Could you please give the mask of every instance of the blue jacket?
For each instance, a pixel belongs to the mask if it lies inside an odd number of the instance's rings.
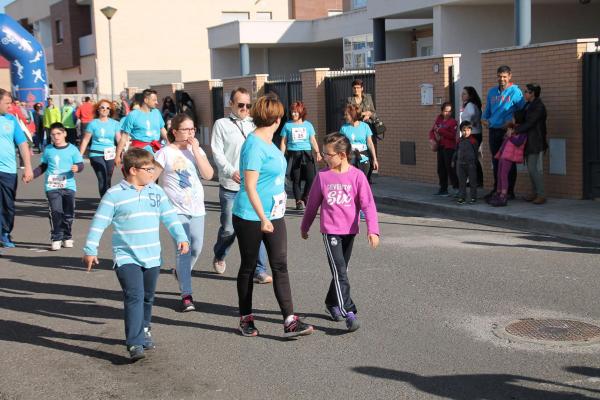
[[[523,108],[525,104],[525,100],[521,91],[517,85],[512,84],[502,91],[501,92],[497,86],[490,89],[487,96],[486,107],[482,119],[488,120],[490,128],[503,128],[505,124],[511,120],[514,112]]]

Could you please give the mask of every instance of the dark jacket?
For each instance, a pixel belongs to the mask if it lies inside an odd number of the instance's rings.
[[[534,154],[547,150],[548,146],[547,141],[547,135],[546,124],[547,114],[545,106],[539,97],[537,98],[525,106],[525,122],[519,125],[515,130],[518,133],[525,133],[527,136],[527,142],[525,148],[525,155]]]
[[[353,96],[347,97],[347,104],[355,105],[359,108],[359,112],[362,113],[368,111],[373,112],[372,119],[376,117],[376,112],[373,100],[371,95],[367,93],[362,93],[362,100],[360,104],[357,104]]]
[[[475,164],[478,157],[478,148],[479,146],[477,141],[472,135],[468,137],[462,137],[459,139],[455,153],[453,157],[453,161],[458,165],[471,164]]]

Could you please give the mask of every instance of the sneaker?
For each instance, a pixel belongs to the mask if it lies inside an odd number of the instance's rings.
[[[133,363],[144,358],[145,358],[144,350],[143,346],[139,345],[135,345],[133,346],[129,346],[128,349],[130,356],[130,361]]]
[[[156,348],[152,338],[151,331],[149,327],[145,327],[144,330],[144,340],[143,349],[146,350],[151,350]]]
[[[496,195],[496,191],[493,190],[491,191],[483,197],[485,201],[489,203],[494,196]]]
[[[360,326],[360,324],[354,313],[355,312],[348,312],[346,316],[346,325],[349,332],[352,332],[357,330]]]
[[[14,243],[12,241],[9,234],[8,233],[4,233],[0,238],[0,245],[7,248],[14,248],[16,247]]]
[[[300,200],[296,202],[296,210],[303,210],[305,209],[305,205],[303,201],[301,200]]]
[[[343,318],[340,308],[337,306],[326,306],[327,310],[330,315],[332,320],[337,322],[342,320]]]
[[[503,195],[501,194],[491,199],[489,204],[493,206],[494,207],[503,207],[507,205],[507,195]]]
[[[243,336],[252,337],[257,336],[259,333],[254,324],[254,317],[252,314],[247,316],[243,317],[240,318],[240,322],[239,327],[240,331]]]
[[[60,250],[62,245],[62,241],[52,241],[51,245],[51,249],[52,251],[56,251]]]
[[[182,298],[182,304],[181,311],[184,312],[194,311],[195,307],[193,303],[193,299],[191,295],[187,295]]]
[[[213,267],[215,272],[219,274],[224,274],[224,273],[226,269],[226,264],[225,260],[221,260],[213,259]]]
[[[273,283],[272,282],[273,280],[271,276],[266,273],[262,272],[256,275],[255,275],[253,279],[254,283],[265,284]]]
[[[62,241],[62,246],[66,248],[73,248],[74,246],[74,241],[71,239],[66,240]]]
[[[471,198],[469,202],[470,204],[474,204],[477,203],[477,198]]]
[[[443,190],[441,189],[437,192],[433,194],[436,196],[446,196],[448,195],[448,191],[447,190]]]
[[[289,338],[293,338],[295,337],[308,335],[312,334],[314,329],[313,326],[304,323],[294,314],[293,319],[290,323],[286,325],[284,323],[284,337]]]
[[[465,199],[463,198],[458,198],[456,202],[458,203],[456,204],[463,204],[465,203]]]

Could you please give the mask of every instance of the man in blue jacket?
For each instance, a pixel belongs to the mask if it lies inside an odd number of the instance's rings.
[[[514,112],[523,108],[525,104],[523,94],[518,86],[511,82],[512,74],[509,66],[504,65],[497,68],[497,74],[498,86],[490,89],[487,95],[486,107],[481,119],[483,124],[489,128],[489,143],[493,165],[494,181],[494,186],[492,190],[486,197],[486,199],[490,198],[495,192],[497,185],[498,160],[494,158],[502,145],[507,129],[507,125],[512,119]],[[516,181],[516,166],[514,163],[509,174],[509,180],[508,199],[514,199],[514,189]]]

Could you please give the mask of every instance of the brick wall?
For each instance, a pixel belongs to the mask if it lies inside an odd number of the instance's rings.
[[[436,170],[436,154],[429,149],[428,133],[440,111],[441,102],[448,101],[450,78],[448,72],[449,67],[458,63],[458,58],[450,56],[398,60],[376,64],[376,76],[377,112],[386,125],[385,140],[379,143],[378,156],[381,175],[396,176],[409,180],[434,183],[438,181]],[[400,164],[400,141],[415,143],[416,165]],[[421,106],[421,95],[420,86],[423,83],[433,84],[434,105]],[[438,72],[433,71],[436,64],[438,65]]]
[[[343,10],[343,0],[292,0],[291,19],[306,20],[328,17],[328,10]]]
[[[267,80],[268,76],[267,74],[257,74],[255,75],[251,75],[238,77],[226,78],[223,79],[223,95],[225,99],[229,99],[231,91],[239,87],[244,87],[251,93],[251,102],[254,102],[256,99],[264,94],[264,85]],[[224,110],[225,117],[230,113],[230,109],[227,105]]]
[[[210,135],[214,122],[213,118],[212,95],[211,89],[222,82],[219,80],[203,80],[205,81],[186,82],[184,85],[185,90],[190,96],[194,102],[196,115],[198,119],[197,127],[199,131],[197,136],[205,151],[210,155]]]
[[[326,126],[325,87],[324,80],[329,70],[328,68],[311,69],[301,70],[302,92],[303,101],[308,113],[307,118],[314,126],[317,136],[317,141],[320,147],[321,139],[326,133]]]
[[[549,138],[566,138],[566,175],[549,175],[549,155],[544,156],[544,175],[546,194],[551,197],[583,198],[582,155],[582,55],[587,51],[588,43],[580,41],[571,41],[529,46],[525,48],[513,48],[487,51],[482,54],[482,86],[486,92],[481,95],[483,102],[488,89],[496,85],[496,69],[501,65],[509,65],[512,70],[512,81],[524,89],[526,83],[537,82],[542,88],[541,97],[547,109],[548,115],[547,125]],[[530,189],[530,182],[527,171],[518,174],[516,192],[521,193],[528,193]],[[488,134],[484,131],[483,153],[488,156],[484,171],[487,186],[492,184],[492,173],[489,163],[489,154],[487,142]]]
[[[163,101],[166,96],[170,96],[174,101],[175,99],[174,93],[177,88],[180,85],[176,84],[163,84],[161,85],[154,85],[150,87],[152,89],[157,91],[157,96],[159,104],[159,109],[162,109],[163,103]]]

